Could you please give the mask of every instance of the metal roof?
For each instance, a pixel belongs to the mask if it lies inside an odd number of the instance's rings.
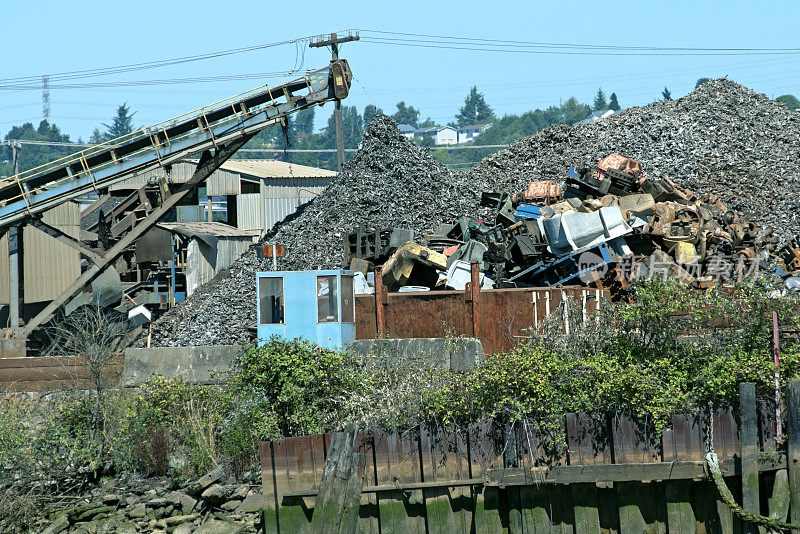
[[[179,233],[183,235],[211,235],[215,237],[239,237],[252,239],[252,235],[235,227],[219,222],[176,222],[174,223],[159,223],[157,226],[169,231]]]
[[[476,124],[472,124],[463,126],[458,129],[459,132],[475,130],[483,130],[488,129],[491,125],[491,123],[480,123]]]
[[[422,134],[433,133],[437,133],[444,130],[449,129],[455,132],[458,131],[453,127],[448,125],[446,126],[435,126],[418,129],[416,133]]]
[[[265,160],[230,160],[223,164],[220,168],[228,171],[260,178],[294,178],[301,177],[305,178],[322,177],[328,178],[338,175],[335,171],[285,162],[276,160]]]

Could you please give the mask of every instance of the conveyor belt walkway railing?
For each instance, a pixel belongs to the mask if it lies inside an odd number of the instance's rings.
[[[292,81],[275,87],[264,86],[234,96],[172,119],[133,132],[127,135],[15,175],[0,182],[0,228],[22,219],[36,215],[66,201],[102,188],[141,172],[167,166],[182,159],[259,131],[295,111],[336,99],[335,84],[328,84],[331,76],[346,78],[350,75],[346,62],[341,61]],[[349,80],[345,81],[345,94]]]
[[[346,60],[335,60],[326,67],[284,84],[273,87],[263,86],[155,125],[142,129],[0,181],[0,233],[9,231],[10,324],[15,337],[27,336],[96,277],[194,188],[207,178],[259,131],[282,120],[291,113],[316,105],[345,98],[349,91],[352,75]],[[193,176],[175,192],[165,194],[162,203],[105,252],[97,251],[42,221],[39,214],[62,203],[94,191],[98,192],[115,183],[140,173],[169,166],[194,154],[201,154]],[[18,238],[20,226],[28,223],[77,250],[92,263],[72,285],[21,328],[20,315]]]

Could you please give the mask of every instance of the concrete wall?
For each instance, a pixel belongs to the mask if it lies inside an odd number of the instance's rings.
[[[171,378],[180,377],[188,382],[198,384],[216,384],[222,381],[213,374],[228,371],[232,360],[238,355],[241,347],[235,345],[218,346],[129,348],[124,351],[124,364],[120,383],[127,387],[139,386],[155,375]],[[439,368],[450,368],[457,371],[473,370],[477,363],[484,359],[483,347],[479,340],[470,338],[414,338],[410,339],[386,339],[356,340],[349,347],[353,352],[364,355],[377,354],[414,361],[420,361]]]
[[[483,347],[479,340],[472,338],[411,338],[409,339],[366,339],[353,341],[349,346],[354,353],[363,355],[378,354],[389,357],[406,359],[412,361],[417,360],[439,368],[449,368],[456,371],[466,371],[475,369],[477,363],[484,359]]]
[[[142,348],[127,348],[124,353],[124,365],[121,382],[123,386],[136,386],[140,385],[155,375],[160,375],[168,378],[181,377],[188,382],[199,384],[220,383],[219,379],[212,375],[216,372],[224,372],[228,370],[230,363],[239,353],[241,347],[234,345],[226,346],[164,347]]]

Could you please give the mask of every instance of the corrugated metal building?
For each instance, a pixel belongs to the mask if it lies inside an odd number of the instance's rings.
[[[237,227],[254,235],[260,235],[268,231],[276,224],[321,193],[337,173],[329,170],[272,160],[230,160],[221,166],[223,170],[239,174],[242,184],[241,193],[237,198]]]
[[[195,172],[196,162],[180,162],[172,165],[168,174],[162,168],[136,174],[122,181],[112,185],[108,190],[115,191],[137,189],[145,185],[151,180],[159,180],[162,176],[166,176],[168,184],[180,185],[187,182]],[[240,182],[238,174],[220,169],[213,173],[206,182],[208,194],[215,196],[224,195],[236,195],[240,193]]]
[[[209,281],[221,270],[229,266],[245,252],[254,241],[254,236],[223,223],[215,222],[181,222],[179,223],[161,223],[157,226],[188,239],[188,243],[185,249],[185,267],[186,293],[187,297],[196,291],[199,286]]]
[[[23,251],[23,266],[22,279],[24,287],[24,304],[47,302],[56,298],[80,276],[80,256],[78,251],[30,225],[26,225],[22,233]],[[77,239],[80,234],[80,205],[75,202],[67,202],[43,213],[42,221]],[[8,236],[6,233],[0,240],[0,304],[9,305],[9,259]]]
[[[276,224],[321,193],[337,173],[333,171],[274,160],[229,160],[206,181],[206,195],[215,197],[235,195],[236,199],[229,204],[229,211],[235,209],[235,217],[229,213],[229,222],[252,235],[259,236],[268,231]],[[169,184],[182,184],[189,180],[195,168],[197,162],[188,161],[174,164],[166,177]],[[142,186],[152,179],[157,179],[165,173],[162,169],[136,175],[113,186],[112,190],[131,190]],[[178,220],[189,221],[207,219],[208,212],[206,206],[181,206]],[[187,214],[192,208],[197,212],[197,216]]]

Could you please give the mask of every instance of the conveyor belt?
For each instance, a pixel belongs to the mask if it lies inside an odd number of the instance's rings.
[[[169,165],[182,159],[253,134],[296,111],[346,97],[352,76],[345,60],[337,60],[328,66],[285,84],[273,87],[264,86],[215,103],[207,107],[143,129],[0,181],[0,228],[33,216],[71,199],[98,190],[138,173]]]

